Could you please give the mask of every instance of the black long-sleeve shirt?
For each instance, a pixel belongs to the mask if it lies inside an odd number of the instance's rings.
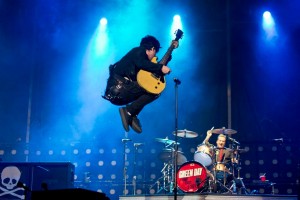
[[[146,53],[146,49],[145,48],[140,46],[141,47],[136,47],[132,49],[123,57],[117,62],[113,72],[121,76],[130,78],[131,80],[136,81],[137,79],[136,77],[139,70],[143,70],[151,72],[161,76],[162,75],[163,75],[162,71],[161,71],[163,64],[155,63],[150,61]]]

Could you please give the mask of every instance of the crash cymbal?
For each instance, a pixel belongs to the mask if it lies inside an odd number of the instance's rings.
[[[184,129],[185,130],[179,130],[177,131],[177,135],[178,137],[187,138],[194,138],[198,136],[199,135],[195,132]],[[173,135],[176,135],[176,131],[173,131]]]
[[[222,134],[229,135],[237,133],[238,132],[232,129],[226,129],[222,128],[220,129],[214,129],[213,128],[212,133],[217,134]]]
[[[156,141],[159,142],[163,143],[168,145],[175,144],[175,141],[167,139],[168,138],[155,138]],[[177,142],[178,146],[180,143]]]

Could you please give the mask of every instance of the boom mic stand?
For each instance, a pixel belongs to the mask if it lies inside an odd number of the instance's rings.
[[[174,195],[174,200],[177,200],[177,162],[178,146],[178,142],[177,144],[178,138],[178,134],[177,136],[178,130],[178,85],[182,84],[181,83],[180,79],[174,78],[175,86],[175,143],[174,148],[175,146],[175,150],[174,157],[175,155],[174,164],[174,173],[173,177],[174,181],[174,191],[173,189]]]

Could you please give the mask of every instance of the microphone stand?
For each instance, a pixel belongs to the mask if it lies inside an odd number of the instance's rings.
[[[127,147],[127,142],[132,141],[131,139],[125,138],[123,140],[122,138],[122,143],[124,143],[124,153],[123,151],[124,157],[124,161],[123,159],[124,163],[123,169],[124,185],[124,189],[123,193],[125,197],[127,193],[127,169],[126,165],[127,159],[127,155],[126,151]]]
[[[174,191],[173,189],[174,195],[174,200],[177,200],[177,159],[178,149],[178,145],[177,140],[178,142],[178,134],[177,136],[178,130],[178,85],[182,82],[179,79],[175,78],[174,77],[175,87],[175,147],[175,151],[174,168],[174,173],[173,177],[174,181]]]

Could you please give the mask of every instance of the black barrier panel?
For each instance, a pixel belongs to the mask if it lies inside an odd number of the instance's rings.
[[[0,199],[29,199],[31,191],[37,191],[74,188],[74,171],[75,169],[73,164],[68,162],[57,162],[53,163],[37,162],[33,163],[25,162],[21,163],[17,162],[2,162],[0,165],[1,178],[0,189]]]
[[[80,200],[110,200],[104,193],[100,193],[95,191],[92,191],[84,189],[79,188],[75,188],[73,189],[64,189],[58,190],[38,191],[32,191],[31,198],[31,200],[51,199],[57,199],[55,200],[61,199]]]

